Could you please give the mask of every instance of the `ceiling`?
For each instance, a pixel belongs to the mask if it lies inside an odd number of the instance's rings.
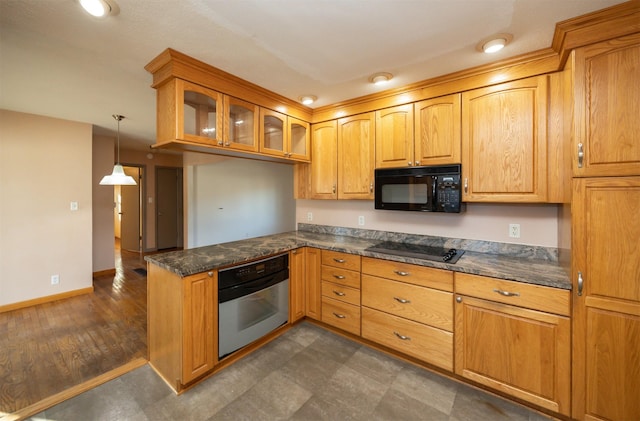
[[[122,148],[146,149],[155,141],[155,92],[151,87],[152,76],[143,67],[165,49],[169,47],[296,101],[303,94],[317,95],[318,100],[312,107],[327,105],[529,52],[550,47],[556,22],[623,2],[618,0],[179,0],[114,0],[120,10],[117,15],[102,19],[93,18],[81,9],[77,0],[0,0],[0,108],[94,124],[94,133],[115,136],[116,123],[111,114],[121,114],[127,117],[120,124]],[[492,55],[477,52],[475,48],[479,41],[497,33],[511,33],[514,39],[504,50]],[[395,77],[383,88],[367,83],[369,76],[376,72],[391,72]]]

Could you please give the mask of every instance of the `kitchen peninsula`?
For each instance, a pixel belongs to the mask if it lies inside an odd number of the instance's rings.
[[[542,247],[324,226],[300,224],[297,231],[148,256],[148,304],[149,362],[176,392],[180,393],[204,378],[231,364],[276,337],[304,317],[324,327],[422,366],[479,385],[557,413],[567,412],[568,406],[569,352],[570,281],[557,259],[556,250]],[[289,252],[289,322],[264,337],[230,355],[218,359],[218,270]],[[517,376],[503,377],[492,368],[477,366],[476,360],[496,351],[496,331],[518,328],[518,335],[525,334],[527,343],[508,330],[501,338],[509,352],[526,353],[530,369]],[[443,247],[465,251],[455,264],[368,251],[370,247],[385,241]],[[526,384],[531,376],[553,382],[552,386]],[[544,342],[546,349],[538,349]]]

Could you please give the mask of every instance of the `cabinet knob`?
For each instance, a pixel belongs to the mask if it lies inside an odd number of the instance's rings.
[[[213,271],[210,271],[206,274],[210,277],[213,277]]]
[[[226,146],[230,146],[230,143],[229,142],[225,142],[224,146],[225,145]]]
[[[373,191],[373,187],[374,187],[373,183],[370,183],[370,190],[371,194]]]
[[[464,192],[467,193],[468,191],[468,178],[465,178],[464,183]]]
[[[412,166],[412,162],[410,161],[408,161],[408,166]]]
[[[333,184],[333,188],[332,191],[334,195],[336,192],[336,186],[337,185]]]
[[[420,161],[415,161],[415,165],[418,166],[420,165]]]
[[[462,303],[463,300],[461,296],[457,296],[455,300],[456,300],[457,303]]]
[[[223,142],[222,141],[218,141],[217,144],[219,146],[223,146]]]

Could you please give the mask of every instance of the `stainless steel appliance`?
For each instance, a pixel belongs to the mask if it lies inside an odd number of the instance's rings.
[[[377,244],[366,249],[368,251],[421,259],[436,261],[440,261],[452,264],[457,262],[460,257],[464,254],[464,250],[458,250],[454,248],[449,248],[417,244],[393,242],[388,241]]]
[[[288,253],[219,271],[218,279],[219,323],[219,357],[221,358],[237,350],[262,337],[288,321],[289,284]]]
[[[378,169],[375,170],[375,209],[411,211],[440,212],[457,213],[465,210],[465,205],[461,200],[461,164],[451,165],[411,167]]]

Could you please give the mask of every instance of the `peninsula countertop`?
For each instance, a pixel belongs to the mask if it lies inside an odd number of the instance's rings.
[[[503,279],[569,290],[571,289],[571,283],[567,274],[557,261],[532,257],[525,257],[487,252],[473,251],[457,246],[466,251],[455,264],[386,254],[365,250],[380,242],[381,238],[363,238],[340,234],[304,231],[292,231],[288,232],[183,250],[144,256],[146,261],[183,277],[198,273],[240,264],[253,260],[307,246],[411,264]]]

